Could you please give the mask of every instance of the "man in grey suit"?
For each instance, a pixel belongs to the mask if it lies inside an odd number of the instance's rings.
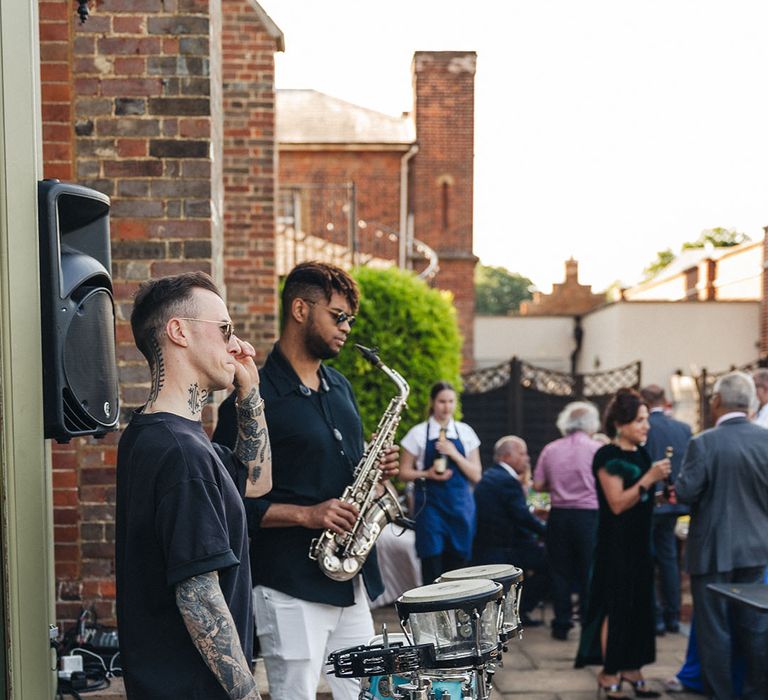
[[[735,697],[731,684],[731,642],[747,659],[747,671],[742,699],[765,698],[768,686],[768,616],[745,606],[733,604],[707,588],[710,583],[744,583],[761,582],[768,559],[768,431],[750,422],[747,417],[756,400],[754,381],[743,372],[731,372],[716,382],[711,402],[711,413],[717,422],[715,428],[705,431],[690,441],[676,485],[678,499],[691,505],[691,522],[687,545],[688,562],[705,690],[713,697],[722,700]]]

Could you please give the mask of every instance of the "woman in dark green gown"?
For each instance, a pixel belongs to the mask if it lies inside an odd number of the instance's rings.
[[[599,504],[599,520],[596,546],[585,620],[582,624],[581,638],[575,665],[602,664],[604,668],[598,677],[599,686],[607,698],[623,698],[621,687],[624,680],[631,685],[637,697],[659,697],[659,693],[647,690],[640,669],[655,660],[653,565],[651,550],[651,528],[654,503],[654,484],[669,475],[671,465],[667,459],[652,463],[643,446],[648,432],[648,410],[637,391],[621,388],[606,409],[605,428],[612,442],[598,450],[593,461]]]

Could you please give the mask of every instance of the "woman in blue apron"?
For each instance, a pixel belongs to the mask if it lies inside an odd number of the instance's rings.
[[[456,392],[448,382],[438,382],[430,390],[429,420],[413,427],[401,442],[400,477],[405,481],[416,481],[413,515],[416,522],[416,550],[421,562],[424,585],[431,583],[445,571],[463,567],[471,560],[475,521],[475,507],[471,486],[479,481],[482,471],[479,452],[480,441],[472,427],[453,419],[456,403]]]

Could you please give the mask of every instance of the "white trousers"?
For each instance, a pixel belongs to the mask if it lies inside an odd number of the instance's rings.
[[[275,700],[314,700],[320,675],[330,652],[361,644],[368,644],[374,632],[372,618],[360,577],[355,580],[355,604],[349,607],[340,607],[301,600],[264,586],[256,586],[253,591],[254,611],[257,623],[257,631],[265,664],[271,697]],[[358,700],[360,689],[359,679],[353,678],[342,679],[326,672],[326,678],[335,700]]]

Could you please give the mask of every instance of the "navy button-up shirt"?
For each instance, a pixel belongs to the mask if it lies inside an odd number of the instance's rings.
[[[307,390],[276,343],[260,373],[260,392],[265,401],[266,418],[272,453],[272,490],[260,499],[245,499],[251,537],[251,566],[254,585],[263,585],[304,600],[339,606],[351,606],[354,602],[353,581],[343,582],[334,581],[324,575],[316,562],[308,558],[311,541],[323,532],[300,527],[259,527],[260,519],[272,503],[311,506],[340,496],[353,479],[353,471],[362,456],[364,447],[361,418],[348,379],[332,368],[321,366],[321,391]],[[214,440],[223,444],[234,444],[237,432],[234,399],[233,395],[221,404]],[[384,591],[374,549],[365,563],[362,572],[369,597],[374,598]],[[336,438],[335,432],[341,435],[341,442]]]

